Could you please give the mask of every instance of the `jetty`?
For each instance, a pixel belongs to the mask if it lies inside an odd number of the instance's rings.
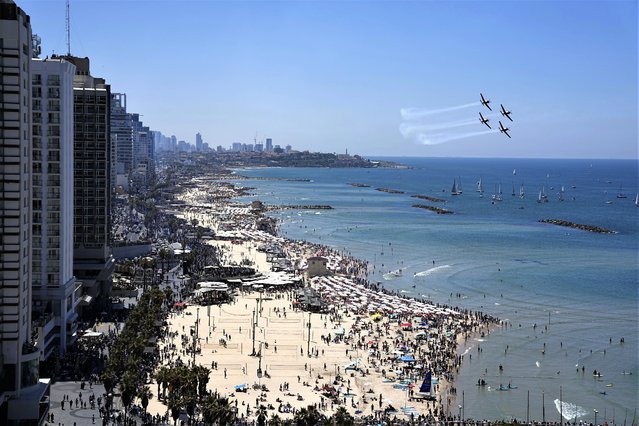
[[[444,199],[439,198],[425,195],[412,195],[411,197],[425,200],[433,202],[444,203],[447,201]]]
[[[376,188],[377,191],[393,194],[403,194],[406,192],[402,191],[393,189],[383,188]]]
[[[427,210],[432,211],[438,214],[453,214],[454,212],[450,210],[445,209],[438,207],[421,204],[414,204],[412,207],[423,209]]]
[[[576,223],[564,220],[556,219],[542,219],[538,221],[541,223],[551,224],[570,228],[582,230],[590,232],[608,234],[616,234],[617,232],[596,226]]]
[[[265,209],[270,211],[277,210],[331,210],[334,208],[329,205],[278,205],[274,206],[269,206]]]

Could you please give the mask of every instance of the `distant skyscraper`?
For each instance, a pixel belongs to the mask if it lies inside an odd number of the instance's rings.
[[[132,120],[134,153],[133,162],[133,166],[131,174],[131,179],[137,187],[147,187],[154,178],[155,172],[153,135],[149,127],[145,126],[141,120],[139,114],[131,114]]]
[[[264,148],[263,144],[259,143],[255,144],[255,151],[258,152],[263,152]]]
[[[43,349],[42,360],[46,359],[53,353],[64,354],[68,346],[74,342],[77,329],[77,305],[80,299],[81,287],[76,281],[73,272],[74,156],[73,135],[74,111],[73,94],[74,65],[61,58],[45,60],[33,59],[32,64],[33,135],[33,193],[32,210],[33,224],[32,231],[33,251],[32,289],[33,293],[33,325],[37,335],[38,346]]]
[[[201,152],[203,149],[203,144],[202,137],[200,133],[197,133],[196,136],[196,141],[195,145],[196,147],[196,151]]]
[[[131,114],[127,113],[127,95],[123,93],[113,93],[111,96],[111,113],[110,117],[111,133],[113,137],[115,156],[115,162],[112,166],[112,173],[115,177],[115,181],[112,180],[112,184],[120,185],[128,189],[128,183],[133,165],[134,154],[133,141],[133,130]]]
[[[111,173],[111,161],[110,108],[111,96],[110,87],[103,79],[90,76],[89,58],[80,58],[72,56],[62,56],[76,66],[76,73],[74,79],[74,268],[75,277],[83,284],[80,309],[100,312],[108,302],[111,284],[111,276],[114,266],[110,243]]]
[[[1,152],[0,183],[3,189],[0,194],[0,424],[42,424],[47,411],[40,410],[40,402],[46,407],[48,383],[39,382],[39,362],[41,351],[32,340],[32,249],[31,245],[32,209],[32,127],[31,75],[32,35],[29,16],[12,1],[0,0],[0,70],[2,103],[0,109],[3,122],[0,134],[0,148]]]
[[[270,138],[266,138],[266,142],[265,149],[266,152],[272,152],[273,150],[273,146],[272,139]]]
[[[237,142],[232,144],[232,151],[234,152],[238,152],[242,151],[242,143],[239,143]]]

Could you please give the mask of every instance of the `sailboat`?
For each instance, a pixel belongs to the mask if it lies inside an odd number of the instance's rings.
[[[544,202],[548,202],[548,198],[546,194],[545,193],[545,187],[542,186],[542,189],[540,190],[537,202],[539,203]]]
[[[623,198],[627,198],[627,197],[622,191],[622,187],[620,184],[620,189],[618,194],[617,197],[617,198],[621,199]]]
[[[501,201],[503,200],[502,195],[501,184],[499,184],[498,189],[494,195],[492,196],[492,200],[495,201]]]
[[[559,192],[558,193],[558,200],[560,201],[564,201],[564,194],[565,190],[563,185],[562,185]]]
[[[511,194],[513,197],[516,196],[514,182],[512,184],[512,194]]]
[[[458,186],[457,181],[455,179],[451,190],[451,195],[459,195],[462,193],[461,189],[461,185]]]
[[[639,194],[637,194],[635,200],[635,206],[638,207],[639,207]]]
[[[483,193],[482,179],[480,175],[480,178],[477,184],[477,188],[476,191],[480,193]]]
[[[524,186],[525,185],[521,184],[519,194],[520,199],[526,198],[525,197]]]

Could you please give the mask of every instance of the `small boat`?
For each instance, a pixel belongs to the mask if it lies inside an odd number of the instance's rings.
[[[460,195],[461,193],[458,188],[457,182],[455,179],[451,190],[451,195]]]
[[[512,192],[511,194],[513,197],[516,196],[515,187],[513,182],[512,185]]]
[[[635,200],[635,206],[639,207],[639,194],[637,194]]]
[[[622,191],[622,187],[620,184],[620,189],[618,194],[617,197],[618,198],[620,199],[627,198],[626,193],[625,195]]]
[[[521,184],[519,194],[520,199],[526,198],[525,197],[524,186],[525,185]]]
[[[476,192],[483,193],[482,179],[480,175],[480,178],[477,184],[477,187]]]
[[[558,200],[560,201],[564,201],[564,194],[565,190],[563,185],[562,185],[559,192],[558,193]]]
[[[545,193],[545,187],[542,186],[542,188],[539,194],[537,202],[540,203],[544,202],[548,202],[548,198],[546,194]]]
[[[513,169],[513,170],[512,174],[515,175],[516,175],[516,169]]]
[[[498,189],[494,195],[493,193],[492,200],[495,201],[502,201],[503,199],[502,195],[501,184],[499,184]]]

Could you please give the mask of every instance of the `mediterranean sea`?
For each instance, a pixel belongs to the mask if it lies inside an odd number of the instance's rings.
[[[330,204],[334,210],[287,210],[271,213],[280,220],[280,234],[292,239],[302,239],[330,246],[371,262],[369,279],[405,295],[489,313],[509,323],[483,338],[469,340],[459,351],[465,358],[455,382],[457,398],[449,409],[454,416],[461,410],[465,418],[497,420],[503,419],[559,421],[561,412],[565,420],[593,422],[596,409],[598,422],[631,422],[637,419],[638,377],[639,208],[634,204],[638,188],[638,162],[632,160],[459,159],[451,158],[381,158],[409,165],[409,169],[254,168],[237,170],[242,175],[259,178],[307,179],[311,181],[249,180],[245,184],[256,188],[246,201],[258,199],[268,204]],[[558,219],[613,230],[611,235],[540,223],[540,219]],[[452,210],[454,214],[440,215],[425,209],[413,208],[416,203]],[[417,194],[445,199],[443,203],[410,197]],[[461,195],[451,195],[454,180],[462,189]],[[397,190],[404,194],[376,191],[376,187]],[[537,202],[542,189],[549,201]],[[488,386],[477,386],[478,379],[484,379]],[[476,191],[480,178],[484,193]],[[501,201],[493,200],[498,194],[501,187]],[[511,390],[497,390],[510,384]],[[351,183],[370,185],[362,188]]]

